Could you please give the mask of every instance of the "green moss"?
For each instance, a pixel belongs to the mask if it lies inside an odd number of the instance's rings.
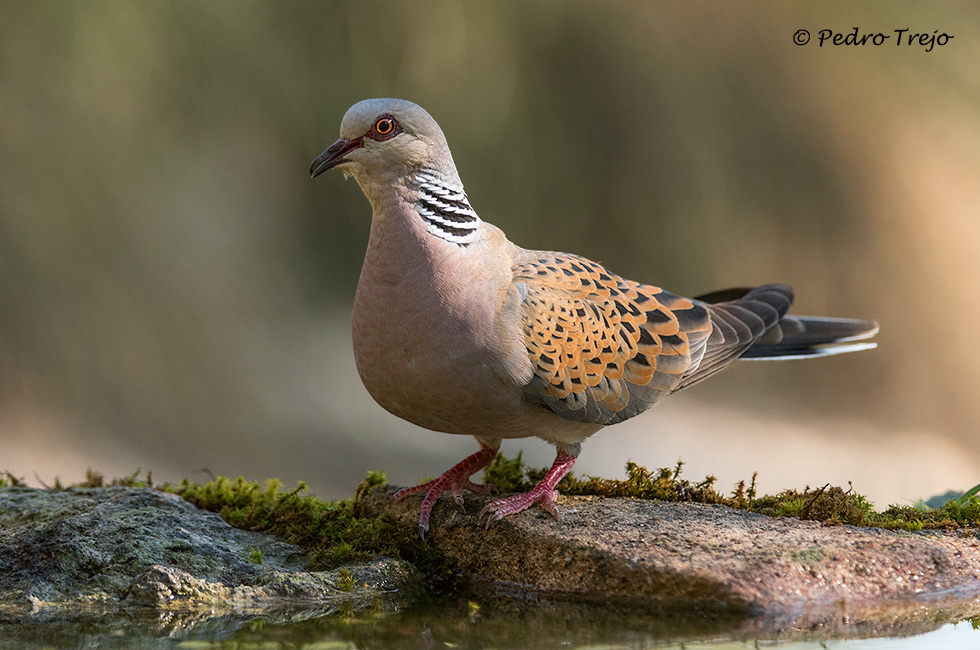
[[[786,490],[774,496],[765,496],[750,500],[743,509],[778,517],[796,517],[804,519],[821,521],[831,525],[846,524],[860,526],[870,525],[870,517],[874,514],[870,504],[863,496],[855,493],[851,490],[845,491],[840,487],[827,485],[812,491],[808,488],[802,492],[795,490]]]
[[[353,500],[327,501],[307,494],[307,486],[301,482],[292,490],[284,491],[279,480],[269,480],[263,485],[238,478],[219,477],[211,482],[199,484],[184,480],[178,485],[165,488],[201,508],[218,513],[233,526],[249,530],[267,532],[306,549],[317,569],[328,568],[346,562],[369,558],[376,554],[397,554],[394,526],[388,520],[359,517]]]
[[[309,494],[306,484],[300,481],[293,490],[285,491],[278,480],[270,480],[263,484],[248,481],[240,477],[233,480],[222,476],[201,485],[185,480],[178,484],[158,487],[176,494],[200,508],[215,512],[234,526],[248,530],[267,532],[302,548],[307,554],[314,570],[324,570],[348,563],[367,560],[379,555],[406,559],[438,582],[452,573],[443,555],[422,541],[415,529],[398,526],[390,515],[375,517],[366,515],[360,505],[360,499],[373,489],[386,484],[386,475],[380,472],[370,472],[365,481],[358,486],[355,498],[336,501],[324,500]]]
[[[676,501],[693,501],[705,503],[723,503],[726,499],[714,489],[715,478],[710,476],[695,484],[679,477],[684,463],[680,462],[672,469],[663,468],[652,473],[645,467],[627,462],[627,480],[602,479],[592,476],[578,478],[569,472],[556,487],[565,495],[592,495],[610,497],[630,497]],[[548,469],[525,469],[520,451],[515,459],[508,459],[499,453],[484,472],[484,482],[495,486],[500,492],[528,491],[543,478]],[[754,477],[752,490],[754,495]]]
[[[529,490],[534,485],[525,477],[525,468],[522,459],[522,452],[518,451],[517,457],[512,460],[505,458],[499,451],[495,458],[484,471],[484,482],[495,486],[502,492],[520,492]]]
[[[592,476],[579,478],[570,473],[556,486],[564,494],[653,499],[723,505],[777,517],[797,517],[802,519],[820,521],[828,525],[849,525],[913,531],[924,529],[950,529],[980,526],[980,485],[938,508],[906,506],[893,506],[877,513],[864,495],[827,484],[817,489],[787,490],[775,495],[756,496],[756,473],[748,483],[740,481],[730,495],[722,494],[715,488],[716,478],[710,475],[697,483],[682,477],[683,462],[679,462],[672,468],[662,468],[652,471],[633,462],[627,462],[625,480],[603,479]],[[498,487],[501,492],[526,491],[541,479],[548,470],[524,468],[520,454],[512,461],[499,454],[483,474],[485,481]]]
[[[656,499],[668,501],[686,501],[704,503],[723,503],[727,500],[714,487],[716,480],[712,475],[699,482],[693,483],[681,477],[683,463],[679,461],[674,468],[661,468],[653,472],[630,461],[626,466],[627,477],[625,481],[588,477],[581,479],[569,475],[558,485],[564,488],[563,492],[573,495],[595,495],[611,497],[627,496],[645,499]],[[527,472],[536,482],[544,476],[544,471],[531,471]]]
[[[355,577],[349,570],[341,569],[337,574],[337,589],[344,591],[349,591],[353,590],[357,582]]]
[[[111,486],[136,487],[153,487],[152,476],[152,472],[147,472],[145,480],[139,478],[142,470],[139,468],[132,474],[119,478],[115,478],[107,482],[102,474],[90,468],[86,470],[86,480],[74,486],[77,487],[84,487],[95,488]],[[59,480],[56,476],[54,489],[63,489]]]
[[[18,487],[25,486],[26,484],[23,478],[17,477],[12,474],[8,471],[3,471],[0,477],[0,487]]]

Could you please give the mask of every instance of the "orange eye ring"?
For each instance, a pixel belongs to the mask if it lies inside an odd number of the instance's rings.
[[[363,135],[373,140],[381,142],[397,136],[402,131],[401,127],[395,118],[389,114],[383,114],[376,118],[374,124],[370,130]]]

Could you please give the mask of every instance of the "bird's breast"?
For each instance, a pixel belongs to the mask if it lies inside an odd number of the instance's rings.
[[[374,399],[385,409],[420,426],[445,432],[474,434],[480,428],[524,408],[521,389],[500,379],[500,358],[510,353],[502,347],[498,331],[500,280],[496,274],[481,267],[478,260],[467,259],[468,250],[443,241],[426,242],[413,244],[413,255],[405,254],[390,242],[380,250],[375,241],[370,243],[356,293],[352,321],[354,354],[361,380]]]

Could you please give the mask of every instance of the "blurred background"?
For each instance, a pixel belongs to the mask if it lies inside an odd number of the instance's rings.
[[[0,470],[41,482],[80,480],[89,466],[113,477],[151,469],[154,480],[207,479],[207,473],[308,482],[317,495],[346,497],[369,469],[386,470],[392,483],[409,484],[439,473],[477,448],[473,439],[429,432],[397,420],[372,402],[357,377],[350,347],[350,310],[369,229],[370,209],[356,185],[335,172],[310,181],[308,163],[334,141],[347,106],[365,97],[396,96],[419,102],[441,123],[475,209],[522,246],[575,252],[597,260],[624,276],[687,294],[779,280],[797,288],[797,313],[875,318],[882,327],[877,351],[806,362],[741,365],[587,441],[576,472],[621,478],[627,459],[656,468],[684,459],[690,479],[715,474],[723,491],[758,470],[761,490],[850,482],[882,507],[980,483],[980,336],[980,17],[973,3],[785,3],[509,1],[486,3],[101,1],[84,3],[3,1],[0,29]],[[818,30],[852,31],[864,34],[904,29],[955,36],[943,46],[898,45],[817,47]],[[531,439],[504,442],[503,450],[539,465],[551,464],[553,448]],[[813,37],[805,47],[793,43],[794,32],[805,27]]]

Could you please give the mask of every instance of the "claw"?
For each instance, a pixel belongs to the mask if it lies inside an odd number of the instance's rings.
[[[557,519],[560,519],[559,512],[556,502],[558,495],[557,490],[553,490],[549,493],[547,493],[543,496],[540,504],[542,508],[548,512]]]
[[[462,508],[464,503],[463,496],[463,490],[469,490],[480,493],[485,493],[491,489],[487,486],[473,483],[468,479],[472,474],[488,465],[496,455],[496,449],[482,444],[481,449],[459,463],[436,479],[417,486],[402,489],[395,493],[394,498],[400,500],[408,496],[425,493],[420,509],[419,522],[419,530],[420,536],[424,542],[426,533],[429,529],[429,519],[434,506],[440,496],[446,491],[450,491],[455,502]]]
[[[491,507],[495,504],[491,503],[484,507],[479,514],[479,518],[481,518],[488,513],[490,513],[489,517],[487,517],[485,528],[489,529],[492,524],[503,519],[503,515],[499,512],[496,511]]]
[[[451,487],[453,499],[460,509],[464,509],[464,503],[463,492],[464,486],[463,484],[454,482]]]
[[[565,475],[574,463],[574,458],[560,451],[552,467],[540,483],[527,493],[515,495],[490,503],[481,510],[480,517],[488,513],[493,513],[488,517],[487,527],[509,515],[520,512],[537,503],[546,511],[557,518],[559,517],[559,510],[556,504],[559,493],[553,488]]]

